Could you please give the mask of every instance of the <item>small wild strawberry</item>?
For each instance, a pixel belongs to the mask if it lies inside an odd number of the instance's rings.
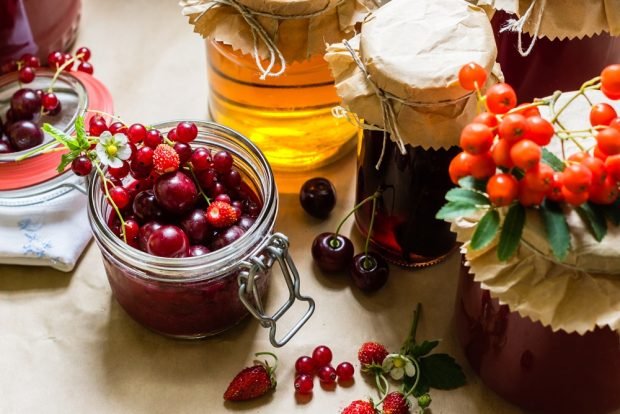
[[[376,412],[374,405],[369,401],[359,400],[354,401],[346,407],[344,409],[340,414],[375,414]]]
[[[360,348],[358,352],[358,358],[363,367],[374,364],[380,365],[388,354],[386,347],[376,342],[365,342]]]
[[[225,228],[230,226],[234,224],[239,219],[237,210],[234,209],[230,204],[223,201],[214,201],[208,206],[206,213],[207,220],[212,227],[217,228]]]
[[[243,401],[257,398],[265,394],[269,391],[275,388],[277,383],[274,374],[277,366],[271,367],[266,361],[258,363],[253,366],[245,368],[234,377],[224,394],[224,399],[228,401]],[[277,360],[274,354],[268,353],[257,353],[256,356],[267,354],[271,356]]]
[[[172,147],[166,144],[159,144],[155,149],[153,153],[153,168],[157,173],[162,174],[169,172],[173,172],[179,169],[180,161],[179,156],[177,153]]]
[[[382,414],[410,414],[409,406],[409,402],[401,392],[394,391],[387,395],[383,401],[383,405]]]

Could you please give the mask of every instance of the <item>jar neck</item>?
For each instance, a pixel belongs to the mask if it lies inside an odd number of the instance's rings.
[[[200,281],[214,278],[232,271],[239,263],[255,254],[262,241],[272,233],[278,208],[277,190],[271,168],[258,148],[246,138],[232,130],[215,123],[198,121],[192,121],[198,126],[198,138],[192,142],[192,147],[205,146],[214,151],[224,150],[230,152],[235,162],[235,166],[240,172],[254,187],[262,201],[263,206],[254,224],[238,240],[223,248],[199,257],[171,258],[153,256],[127,245],[124,241],[114,234],[107,224],[107,216],[111,210],[101,188],[101,180],[97,177],[91,177],[89,181],[89,197],[88,210],[89,220],[96,240],[102,250],[131,267],[142,271],[140,276],[146,279],[152,279],[167,282],[182,282]],[[179,121],[160,123],[152,126],[165,135],[177,125]]]

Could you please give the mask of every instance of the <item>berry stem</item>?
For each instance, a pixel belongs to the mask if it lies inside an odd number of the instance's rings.
[[[340,232],[341,228],[349,217],[353,214],[362,206],[368,202],[377,198],[381,195],[381,193],[378,189],[375,193],[368,197],[363,200],[353,207],[353,208],[344,218],[339,224],[336,230],[335,235],[338,236]]]
[[[600,84],[598,85],[596,84],[600,82],[600,76],[599,76],[583,83],[578,92],[573,95],[554,115],[551,121],[553,123],[555,123],[563,111],[575,100],[580,96],[585,96],[585,91],[592,90],[600,88]],[[557,94],[559,96],[558,91],[553,96],[554,98]],[[557,98],[553,100],[554,105]],[[589,101],[587,97],[585,98]]]
[[[194,181],[197,186],[200,193],[203,197],[207,203],[208,206],[211,206],[211,202],[209,198],[204,192],[200,183],[197,178],[193,169],[191,166],[188,166],[189,171],[190,171]]]
[[[278,360],[277,356],[273,353],[264,351],[265,352],[261,352],[255,353],[255,357],[260,357],[258,356],[266,355],[272,357],[274,360],[273,366],[270,366],[266,360],[265,364],[268,368],[269,366],[270,373],[272,373],[276,371],[278,364]]]
[[[419,380],[421,376],[420,367],[418,362],[417,359],[412,357],[413,358],[410,358],[414,365],[416,369],[416,377],[414,383],[404,396],[405,399],[409,397],[415,390],[416,389],[419,382]]]
[[[415,346],[416,342],[416,336],[421,310],[421,303],[418,303],[414,312],[413,320],[408,336],[405,341],[401,350],[401,354],[407,354],[407,350]]]
[[[108,188],[107,183],[108,181],[105,175],[98,162],[93,162],[94,165],[103,182],[106,197],[112,206],[120,220],[121,224],[121,228],[124,241],[127,243],[126,233],[125,228],[125,222],[120,211],[111,197]]]
[[[385,377],[382,371],[376,371],[375,374],[375,380],[377,388],[379,391],[380,399],[378,403],[376,404],[377,406],[381,404],[387,395],[388,393],[389,387],[389,383]]]
[[[70,65],[73,65],[77,60],[83,56],[83,54],[79,54],[64,62],[61,66],[57,68],[55,73],[49,86],[47,92],[49,93],[53,92],[53,88],[60,74],[64,69]]]
[[[126,125],[126,124],[119,116],[113,115],[103,111],[88,109],[86,112],[100,115],[105,116],[120,122]]]

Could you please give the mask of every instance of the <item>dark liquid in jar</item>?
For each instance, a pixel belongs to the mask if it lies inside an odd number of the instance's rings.
[[[450,223],[435,218],[436,213],[445,203],[445,193],[453,187],[448,174],[449,162],[461,151],[456,147],[445,149],[426,149],[406,145],[407,153],[403,155],[396,144],[388,139],[385,144],[385,153],[379,169],[375,168],[381,154],[384,138],[383,132],[365,130],[359,147],[356,201],[357,203],[379,190],[383,193],[378,202],[371,240],[374,246],[388,260],[404,266],[420,266],[433,264],[439,261],[452,251],[455,245],[455,235],[450,232]],[[372,203],[367,203],[356,212],[356,224],[365,238],[371,219]]]
[[[518,50],[518,34],[514,32],[499,32],[500,28],[504,26],[507,20],[516,17],[503,11],[498,11],[493,17],[492,22],[498,49],[498,59],[506,81],[514,87],[520,102],[531,101],[535,98],[540,98],[551,95],[557,90],[565,91],[576,90],[586,81],[598,75],[605,66],[616,63],[620,63],[620,38],[614,37],[606,33],[578,39],[551,40],[545,37],[537,39],[531,53],[526,57],[521,56]],[[532,37],[523,32],[522,36],[523,48],[525,51],[532,41]]]
[[[577,333],[555,332],[551,329],[509,310],[508,306],[500,304],[468,274],[468,268],[462,265],[455,312],[455,322],[459,341],[470,364],[487,386],[509,401],[523,408],[537,412],[593,414],[608,412],[620,407],[620,339],[617,333],[608,328],[598,328],[581,336]]]

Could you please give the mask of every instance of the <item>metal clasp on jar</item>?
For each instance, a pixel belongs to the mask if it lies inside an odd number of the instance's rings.
[[[265,240],[259,249],[259,253],[241,264],[243,269],[238,276],[240,300],[254,317],[258,319],[263,327],[270,328],[269,338],[271,343],[274,347],[281,347],[289,341],[309,319],[315,310],[315,303],[312,298],[301,295],[299,274],[288,252],[289,243],[287,237],[279,233],[275,233]],[[261,297],[256,279],[266,274],[277,260],[289,291],[289,296],[286,302],[271,316],[265,314]],[[277,322],[295,302],[295,300],[308,302],[308,309],[283,338],[279,340],[276,338]],[[247,297],[250,291],[253,301]]]

